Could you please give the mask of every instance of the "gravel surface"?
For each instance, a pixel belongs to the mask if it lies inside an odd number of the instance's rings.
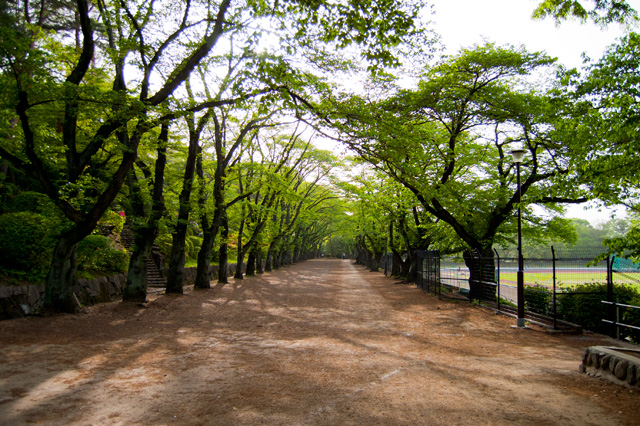
[[[146,305],[113,303],[90,307],[83,314],[13,320],[0,322],[0,425],[44,424],[49,425],[223,425],[246,424],[301,425],[640,425],[640,392],[578,373],[583,349],[595,345],[619,344],[601,335],[553,336],[536,327],[525,330],[513,328],[516,320],[468,303],[442,300],[345,260],[324,259],[309,261],[207,290],[189,291],[183,296],[153,296]]]

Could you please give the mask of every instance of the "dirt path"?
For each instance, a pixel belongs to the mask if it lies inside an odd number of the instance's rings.
[[[0,322],[0,424],[93,425],[230,425],[234,424],[321,425],[440,425],[567,425],[640,425],[640,393],[577,373],[582,353],[587,346],[613,343],[600,336],[550,336],[536,329],[524,330],[510,328],[516,321],[469,304],[442,301],[418,291],[414,286],[394,284],[393,280],[340,260],[314,260],[210,290],[191,292],[184,296],[159,296],[145,307],[115,303],[92,307],[85,314]]]

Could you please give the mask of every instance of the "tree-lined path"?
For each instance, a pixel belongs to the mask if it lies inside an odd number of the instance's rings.
[[[443,301],[345,260],[312,260],[208,290],[187,291],[185,296],[158,296],[145,305],[114,303],[90,307],[85,314],[13,320],[0,323],[0,424],[95,425],[321,424],[326,425],[349,424],[492,424],[552,425],[559,424],[602,425],[639,424],[638,393],[577,373],[584,347],[610,343],[600,336],[550,336],[538,330],[513,329],[514,320],[464,302]]]

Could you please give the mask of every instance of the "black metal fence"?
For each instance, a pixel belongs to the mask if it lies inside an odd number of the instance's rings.
[[[418,287],[425,292],[432,292],[437,295],[440,295],[442,282],[441,277],[441,259],[439,253],[436,251],[416,251],[418,273],[416,283]]]
[[[624,327],[636,331],[640,331],[640,327],[632,324],[628,324],[621,321],[629,321],[624,318],[632,318],[640,313],[640,306],[631,305],[614,302],[602,301],[602,303],[611,306],[615,313],[612,320],[604,319],[602,320],[603,322],[611,325],[615,331],[615,337],[620,340],[621,336],[621,331]],[[630,311],[632,315],[624,315]]]
[[[615,335],[614,327],[605,328],[603,320],[616,322],[614,309],[603,306],[601,302],[620,303],[613,284],[624,285],[640,289],[640,267],[636,263],[615,257],[606,257],[598,262],[594,260],[600,253],[595,252],[557,251],[551,248],[547,258],[527,258],[524,262],[524,296],[527,318],[552,321],[555,328],[561,328],[567,317],[573,318],[586,328]],[[494,256],[487,258],[474,253],[463,256],[445,256],[436,251],[420,251],[415,253],[417,273],[416,285],[423,291],[439,295],[463,295],[493,306],[502,311],[511,311],[517,300],[517,276],[518,264],[517,257],[495,251]],[[383,257],[381,264],[387,275],[391,274],[393,258],[390,254]],[[586,309],[585,305],[598,305],[602,316],[592,319],[595,308]]]
[[[393,253],[387,253],[382,256],[382,258],[380,262],[380,268],[384,270],[384,274],[389,277],[391,274],[392,269],[393,265]]]

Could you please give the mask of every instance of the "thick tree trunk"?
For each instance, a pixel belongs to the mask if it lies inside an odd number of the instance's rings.
[[[292,263],[298,263],[300,254],[299,253],[299,247],[296,245],[294,248],[292,258]]]
[[[228,283],[228,242],[229,231],[228,218],[225,212],[221,217],[221,242],[219,250],[219,259],[218,278],[218,282],[224,284]]]
[[[237,247],[236,270],[234,276],[235,279],[243,280],[243,268],[244,257],[243,240],[243,236],[245,221],[245,207],[246,206],[242,205],[241,214],[241,218],[239,226],[237,243]]]
[[[248,276],[255,276],[256,272],[256,252],[255,248],[252,248],[249,252],[249,253],[246,265],[246,270],[245,275]]]
[[[408,282],[410,281],[409,276],[409,274],[411,266],[411,256],[408,255],[407,259],[403,261],[400,262],[400,276],[405,280]]]
[[[194,287],[201,289],[208,289],[211,287],[210,283],[211,279],[210,268],[210,260],[215,237],[211,228],[203,230],[203,238],[201,247],[198,253],[196,275]]]
[[[380,260],[382,256],[382,252],[373,252],[371,267],[371,271],[378,272],[379,270],[379,266]]]
[[[418,278],[419,270],[419,263],[420,265],[419,259],[417,255],[417,252],[413,252],[411,257],[410,258],[409,270],[407,274],[407,281],[410,282],[416,282]]]
[[[208,113],[198,119],[197,127],[194,122],[187,120],[187,124],[189,128],[189,145],[187,158],[185,166],[182,189],[179,198],[179,209],[177,223],[173,234],[172,249],[169,262],[169,269],[167,279],[166,293],[172,293],[183,294],[183,282],[185,258],[185,244],[191,207],[190,202],[196,168],[196,163],[201,150],[199,146],[199,138],[204,128],[210,117]]]
[[[242,249],[241,242],[241,237],[239,237],[238,240],[238,245],[236,263],[236,270],[234,274],[234,278],[237,279],[242,280],[243,278],[244,262],[244,250]]]
[[[213,224],[203,232],[203,241],[198,257],[195,286],[197,288],[206,289],[210,288],[211,275],[210,272],[210,263],[213,246],[223,220],[223,214],[224,216],[223,207],[218,206],[214,215]],[[228,223],[226,233],[228,234]]]
[[[238,251],[236,261],[236,270],[234,274],[234,278],[240,280],[242,280],[244,277],[243,273],[244,269],[244,251],[240,248],[238,248]]]
[[[400,277],[401,275],[401,266],[403,262],[402,259],[398,253],[394,251],[393,254],[393,259],[392,263],[391,276],[396,277]]]
[[[135,243],[133,252],[131,256],[128,269],[126,286],[123,292],[123,301],[138,302],[145,302],[147,294],[147,271],[146,262],[152,250],[154,241],[157,234],[157,229],[146,229],[135,231]]]
[[[214,121],[216,125],[216,141],[217,163],[214,178],[213,194],[215,202],[215,211],[213,215],[213,221],[210,225],[207,219],[205,202],[206,198],[204,194],[206,189],[203,183],[201,190],[199,203],[203,213],[202,217],[203,239],[201,249],[198,255],[198,259],[196,275],[195,287],[205,289],[210,288],[211,275],[210,272],[210,261],[214,243],[220,227],[223,213],[226,209],[225,202],[225,188],[224,181],[226,174],[225,170],[226,164],[223,157],[220,153],[222,149],[219,145],[220,130],[217,119],[214,115]],[[202,156],[198,156],[197,168],[198,175],[204,183],[204,173],[202,165]]]
[[[407,259],[401,263],[401,270],[400,275],[408,282],[412,282],[410,275],[411,268],[413,261],[413,249],[411,246],[410,240],[405,226],[405,222],[404,218],[399,221],[398,228],[400,234],[403,240],[405,247],[407,255]]]
[[[265,271],[268,272],[272,271],[273,267],[272,261],[273,263],[274,242],[272,242],[268,248],[265,263]]]
[[[198,139],[192,134],[190,139],[189,152],[185,168],[182,190],[179,197],[179,209],[177,221],[173,235],[172,244],[172,248],[169,261],[169,269],[167,277],[167,282],[166,293],[183,294],[183,282],[185,259],[185,241],[187,233],[189,217],[191,208],[190,201],[194,177],[195,166],[198,148]]]
[[[160,132],[155,165],[153,192],[153,201],[146,226],[140,227],[134,227],[135,242],[133,252],[131,256],[127,276],[127,281],[123,293],[123,301],[145,302],[147,293],[147,261],[159,232],[159,223],[165,210],[163,192],[166,161],[166,143],[168,139],[169,124],[164,123]],[[134,209],[139,216],[143,216],[145,211],[143,198],[138,188],[133,190],[130,188]],[[135,175],[132,170],[129,175],[133,179]]]
[[[282,265],[283,254],[283,250],[281,247],[274,255],[274,269],[279,269]]]
[[[469,297],[473,300],[484,300],[495,301],[496,290],[495,267],[495,263],[492,248],[486,248],[481,250],[465,251],[463,255],[464,261],[470,272],[469,280],[470,292]]]
[[[166,293],[183,294],[184,267],[185,263],[185,249],[186,227],[186,223],[184,226],[180,226],[173,235],[173,243],[169,261],[169,268],[167,276],[167,282]]]
[[[262,257],[262,253],[261,250],[257,250],[256,253],[256,272],[259,274],[263,274],[264,272]]]
[[[77,253],[77,247],[82,238],[78,239],[75,235],[65,235],[59,239],[54,250],[52,261],[46,280],[44,308],[51,311],[56,312],[74,313],[79,306],[78,305],[73,294],[73,290],[75,283],[75,275],[77,267],[76,257]]]

